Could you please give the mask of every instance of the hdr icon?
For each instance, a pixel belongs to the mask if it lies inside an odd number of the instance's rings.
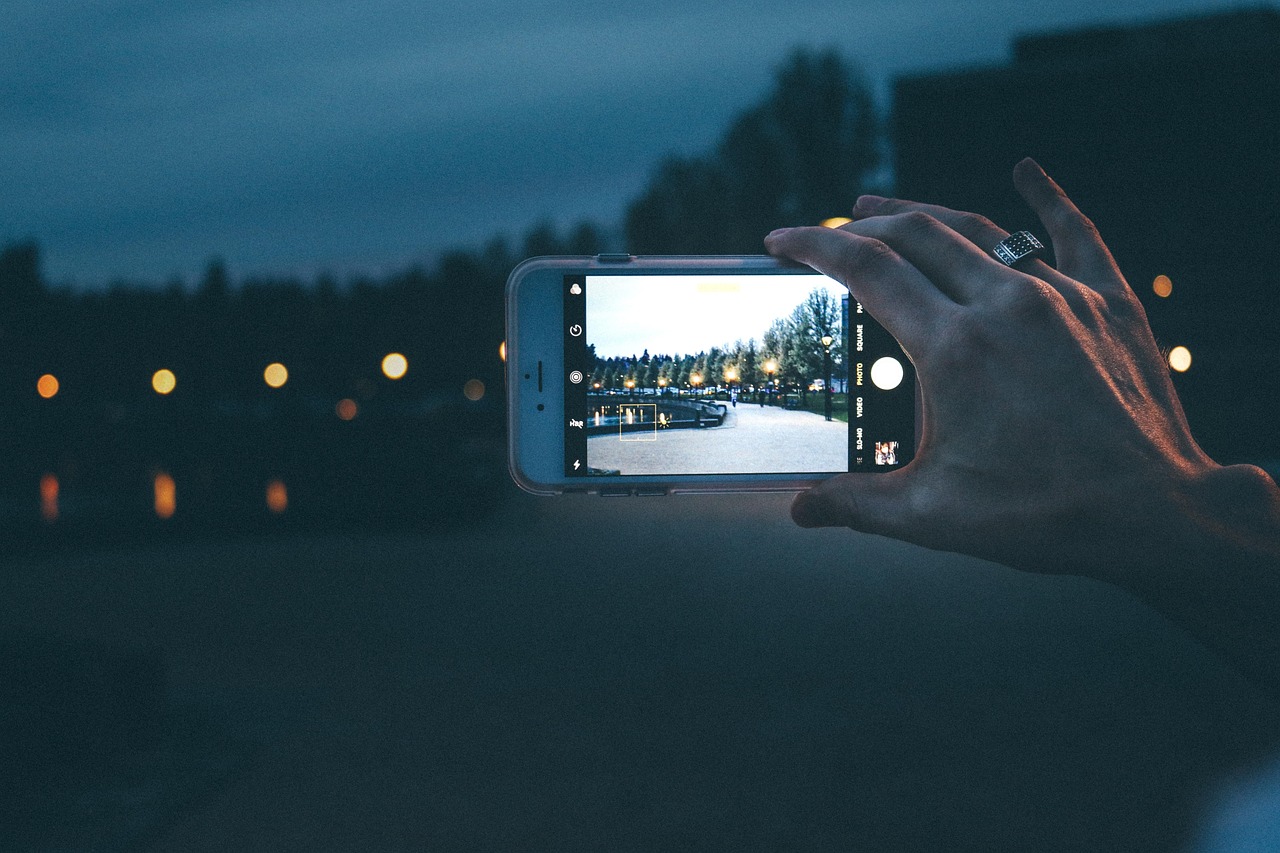
[[[574,419],[569,419],[569,427],[581,429],[584,428],[584,423],[582,420]]]

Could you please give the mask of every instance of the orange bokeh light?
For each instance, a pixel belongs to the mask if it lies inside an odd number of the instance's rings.
[[[288,506],[288,495],[286,485],[280,479],[273,479],[267,484],[265,495],[266,503],[271,513],[280,514],[285,512]]]
[[[53,523],[59,516],[59,506],[58,501],[60,489],[58,478],[50,473],[46,473],[40,479],[41,516],[46,522]]]
[[[159,519],[170,519],[176,513],[176,484],[173,478],[167,473],[162,471],[155,474],[153,481],[154,511]]]
[[[484,397],[486,389],[484,383],[478,379],[471,379],[464,384],[463,393],[466,398],[473,402],[478,401]]]
[[[354,400],[348,398],[344,398],[337,403],[335,407],[335,413],[342,421],[351,421],[358,415],[358,407]]]
[[[53,374],[45,374],[40,376],[37,382],[37,392],[42,398],[49,399],[53,397],[58,393],[60,386],[58,379]]]
[[[1153,290],[1156,295],[1162,298],[1166,298],[1170,296],[1172,291],[1172,283],[1170,278],[1166,275],[1158,275],[1153,282]]]

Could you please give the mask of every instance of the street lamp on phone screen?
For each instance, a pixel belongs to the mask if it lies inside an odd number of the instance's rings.
[[[830,335],[823,335],[821,339],[824,349],[824,411],[826,421],[832,421],[831,364],[831,357],[830,348],[835,339]]]

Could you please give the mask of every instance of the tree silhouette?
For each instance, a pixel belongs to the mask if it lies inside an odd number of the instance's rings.
[[[846,64],[833,49],[820,54],[798,49],[777,72],[773,88],[763,101],[738,116],[710,156],[667,159],[661,164],[643,194],[627,210],[625,226],[628,251],[640,253],[759,253],[763,236],[778,226],[816,223],[847,210],[864,185],[866,177],[878,164],[878,128],[873,99],[862,74]]]

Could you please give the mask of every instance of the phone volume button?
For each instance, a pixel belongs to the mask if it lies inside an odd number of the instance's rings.
[[[635,257],[627,253],[602,253],[595,256],[598,263],[629,263]]]

